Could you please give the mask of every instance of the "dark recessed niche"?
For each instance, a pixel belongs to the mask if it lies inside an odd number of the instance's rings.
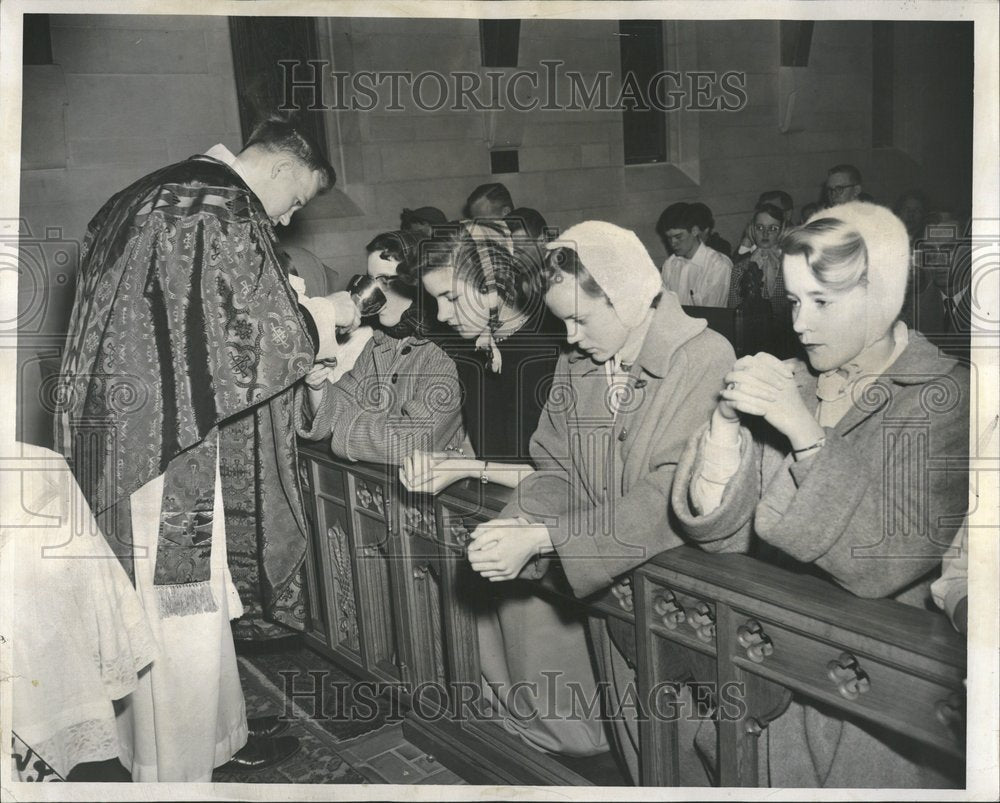
[[[779,27],[780,41],[780,51],[781,67],[804,67],[808,66],[814,22],[810,21],[788,21],[782,20]]]
[[[47,65],[53,63],[52,55],[50,30],[48,14],[24,14],[23,21],[23,65]]]
[[[309,62],[319,60],[319,46],[315,19],[306,17],[256,17],[245,16],[229,18],[237,97],[243,141],[247,140],[258,123],[275,113],[290,118],[311,138],[326,157],[328,150],[324,116],[328,113],[319,106],[313,107],[320,95],[309,83],[316,75]],[[299,88],[288,91],[288,77],[299,83]],[[297,64],[282,67],[283,61]]]
[[[502,151],[490,151],[491,167],[491,173],[496,174],[515,173],[519,172],[519,159],[517,150],[506,150]]]
[[[516,67],[518,59],[520,20],[480,20],[480,32],[482,67]]]
[[[629,103],[622,110],[624,165],[633,165],[665,162],[667,155],[667,122],[665,113],[655,107],[654,101],[647,93],[655,78],[664,69],[665,55],[663,36],[663,23],[659,20],[624,20],[619,22],[619,43],[622,80],[630,74],[641,97],[641,103]]]

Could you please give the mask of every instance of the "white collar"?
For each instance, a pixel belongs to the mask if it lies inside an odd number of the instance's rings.
[[[708,247],[700,241],[694,253],[689,257],[684,257],[677,254],[673,255],[685,262],[689,262],[696,265],[705,267]]]
[[[247,176],[240,167],[236,160],[236,156],[224,145],[220,143],[210,148],[204,155],[215,159],[223,163],[232,169],[245,182],[249,188],[250,185]]]
[[[845,396],[853,384],[863,377],[873,379],[883,374],[896,360],[909,344],[909,336],[906,324],[897,320],[892,329],[894,344],[892,351],[887,359],[880,361],[875,359],[871,346],[865,349],[849,362],[838,368],[819,374],[816,394],[823,401],[834,401]]]

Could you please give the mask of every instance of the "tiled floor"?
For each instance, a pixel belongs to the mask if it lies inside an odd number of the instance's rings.
[[[373,783],[458,785],[467,783],[403,737],[401,724],[385,725],[379,730],[342,744],[337,748],[344,759]]]
[[[308,712],[293,702],[289,708],[300,720],[299,728],[309,727],[318,739],[369,783],[458,785],[467,782],[437,762],[435,758],[404,738],[401,723],[396,721],[357,736],[355,729],[325,726],[331,724],[313,720]],[[251,680],[263,698],[262,710],[250,713],[255,716],[282,710],[279,670],[295,670],[301,674],[327,668],[334,679],[342,680],[350,678],[323,657],[304,649],[298,639],[291,639],[284,643],[275,642],[254,648],[241,644],[240,664],[245,683]]]

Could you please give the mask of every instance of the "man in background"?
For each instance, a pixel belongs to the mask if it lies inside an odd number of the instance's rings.
[[[667,288],[676,293],[682,305],[699,306],[726,307],[728,301],[732,263],[728,258],[702,243],[699,211],[686,204],[674,204],[661,215],[657,228],[662,231],[662,235],[671,253],[662,266],[662,277]]]
[[[500,183],[488,183],[476,187],[467,199],[464,210],[465,216],[469,219],[494,219],[503,218],[510,214],[515,207],[510,194],[506,187]]]
[[[719,235],[715,230],[715,220],[711,210],[708,206],[699,202],[690,204],[691,214],[695,216],[696,223],[700,230],[700,238],[703,244],[725,256],[731,258],[731,244]]]
[[[447,219],[445,215],[440,209],[430,206],[426,206],[415,209],[404,208],[400,216],[401,230],[406,231],[414,231],[425,237],[431,237],[433,233],[433,227],[447,224]]]
[[[829,169],[824,188],[827,208],[856,200],[862,195],[863,190],[861,173],[855,166],[848,164],[840,164]]]

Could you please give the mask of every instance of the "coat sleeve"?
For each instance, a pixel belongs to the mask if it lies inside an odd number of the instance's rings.
[[[960,400],[948,412],[927,411],[922,387],[908,388],[912,404],[891,406],[892,416],[882,417],[882,438],[853,438],[828,429],[826,445],[814,456],[800,462],[787,461],[764,489],[756,517],[757,536],[802,562],[816,564],[855,595],[871,598],[892,596],[941,565],[941,556],[954,538],[968,506],[968,386],[959,375]],[[922,415],[929,421],[927,429],[900,426],[901,419],[918,420]]]
[[[416,448],[430,451],[443,448],[455,439],[461,427],[460,389],[454,365],[441,351],[418,363],[409,370],[415,382],[407,385],[407,398],[390,403],[389,410],[372,403],[369,384],[353,369],[329,389],[329,395],[324,404],[324,414],[330,423],[331,450],[335,455],[354,461],[366,461],[397,465]],[[364,353],[357,363],[368,365]]]
[[[318,409],[314,410],[308,396],[308,391],[302,382],[295,386],[293,410],[296,435],[309,440],[318,441],[329,437],[331,426],[330,416],[326,413],[329,406],[329,396],[330,384],[324,387]]]
[[[433,451],[437,451],[464,439],[464,429],[462,425],[461,389],[454,362],[442,352],[436,350],[426,365],[420,368],[417,392],[403,403],[401,409],[402,414],[415,430],[413,436],[402,444],[403,450],[401,457],[406,457],[416,448]]]
[[[307,439],[317,441],[331,437],[336,423],[346,418],[351,418],[364,412],[362,401],[361,368],[366,365],[370,365],[372,360],[371,353],[375,343],[369,339],[355,363],[359,370],[353,369],[344,374],[336,383],[325,383],[320,401],[313,410],[310,405],[306,388],[301,383],[296,389],[294,411],[296,434]]]
[[[568,426],[566,416],[573,403],[574,388],[569,380],[568,355],[564,353],[559,357],[548,396],[529,444],[529,451],[535,471],[520,482],[498,518],[522,517],[531,522],[549,524],[567,516],[570,494],[570,480],[571,458],[569,452]],[[540,579],[548,569],[552,558],[543,556],[529,561],[520,574],[521,579]]]
[[[754,512],[760,496],[760,465],[762,460],[761,447],[743,426],[740,430],[740,463],[736,472],[727,484],[720,504],[708,514],[700,515],[693,504],[691,491],[693,482],[702,473],[702,454],[709,424],[705,423],[689,438],[679,463],[671,494],[671,507],[683,534],[707,551],[718,552],[748,552],[750,546]]]

